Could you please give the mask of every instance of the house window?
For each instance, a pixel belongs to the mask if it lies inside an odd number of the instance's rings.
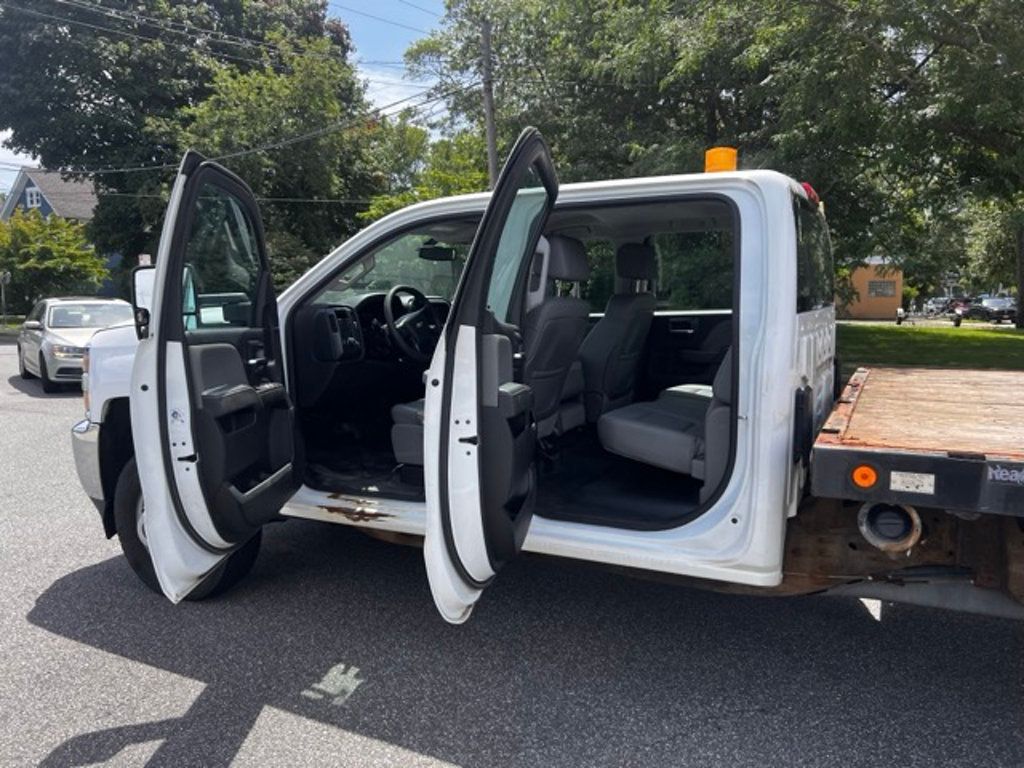
[[[869,297],[894,297],[896,293],[894,280],[872,280],[868,282],[868,293]]]
[[[29,208],[37,208],[41,207],[42,201],[42,196],[40,190],[34,186],[30,188],[26,189],[26,206]]]

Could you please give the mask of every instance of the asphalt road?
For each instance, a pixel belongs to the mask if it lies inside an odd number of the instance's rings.
[[[419,550],[381,544],[343,527],[294,521],[268,529],[254,573],[232,593],[211,602],[174,606],[143,588],[120,556],[117,541],[105,541],[96,513],[77,485],[67,432],[82,410],[76,394],[44,396],[36,383],[17,379],[13,345],[0,345],[0,639],[0,765],[159,765],[532,766],[1024,766],[1024,624],[885,604],[878,622],[858,600],[833,598],[777,599],[723,596],[638,580],[577,565],[527,558],[504,571],[465,627],[447,627],[432,609]]]

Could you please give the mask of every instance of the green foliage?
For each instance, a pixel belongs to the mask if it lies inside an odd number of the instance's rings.
[[[537,124],[549,142],[565,180],[700,171],[704,149],[719,143],[740,147],[742,168],[772,168],[813,184],[826,202],[840,272],[878,254],[905,268],[911,284],[933,288],[947,271],[960,269],[964,261],[962,210],[972,197],[1007,199],[1024,184],[1024,77],[1024,34],[1017,0],[908,0],[899,4],[833,0],[816,3],[649,0],[451,0],[442,28],[412,46],[406,57],[420,74],[439,74],[438,94],[479,79],[479,20],[486,15],[492,22],[499,145],[507,147],[524,124]],[[479,93],[473,89],[449,97],[453,124],[482,127]]]
[[[1017,278],[1016,274],[1020,232],[1024,224],[1024,196],[1009,200],[982,200],[971,205],[965,217],[968,229],[967,246],[968,261],[966,271],[969,285],[983,292],[992,292],[1000,286],[1014,285]]]
[[[246,0],[213,0],[197,3],[138,0],[128,13],[120,3],[103,3],[103,12],[53,0],[22,0],[16,5],[0,5],[0,51],[4,51],[4,66],[0,68],[0,130],[11,129],[10,147],[38,156],[45,167],[73,169],[115,168],[178,163],[182,148],[165,133],[151,130],[154,123],[175,123],[182,109],[201,103],[210,93],[219,73],[229,69],[241,72],[271,68],[280,72],[288,67],[273,45],[286,37],[304,49],[309,40],[323,40],[319,52],[343,64],[351,49],[347,28],[326,16],[326,3],[321,0]],[[103,174],[95,178],[101,198],[89,230],[100,252],[120,252],[130,258],[141,252],[154,253],[172,171]],[[224,34],[253,39],[251,44],[222,38]],[[205,35],[184,29],[183,25],[212,31]],[[282,114],[284,124],[294,125]]]
[[[431,144],[421,170],[413,170],[409,175],[409,187],[377,196],[372,201],[370,207],[359,215],[360,219],[369,222],[414,203],[440,197],[484,191],[487,187],[486,150],[483,139],[479,134],[463,131],[447,139],[440,139]]]
[[[228,157],[222,162],[246,180],[257,196],[264,200],[261,207],[266,230],[275,234],[274,269],[280,284],[290,276],[298,276],[310,263],[312,253],[319,257],[357,228],[356,215],[362,201],[381,188],[381,174],[370,153],[371,141],[378,126],[360,117],[366,110],[361,87],[351,65],[331,58],[328,40],[308,41],[302,51],[295,50],[285,39],[275,38],[285,70],[279,71],[269,66],[242,71],[230,67],[217,70],[211,82],[209,96],[197,105],[184,108],[170,120],[151,120],[146,130],[170,144],[199,151],[206,156]],[[270,151],[231,156],[254,146],[262,146],[319,129],[327,129],[314,137]]]
[[[36,300],[53,295],[94,292],[108,274],[103,261],[95,252],[87,240],[83,225],[55,216],[45,218],[35,209],[26,214],[19,210],[7,221],[0,223],[0,272],[11,271],[12,278],[6,292],[13,311],[27,311]]]

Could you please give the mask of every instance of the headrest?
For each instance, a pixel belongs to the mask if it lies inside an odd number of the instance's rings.
[[[550,250],[548,261],[548,279],[572,282],[580,282],[588,280],[590,276],[590,271],[585,248],[582,242],[573,238],[555,235],[550,235],[548,239]]]
[[[628,243],[619,247],[616,256],[616,270],[619,277],[632,280],[655,280],[658,275],[658,270],[655,250],[652,246],[640,243]]]
[[[722,361],[717,371],[713,382],[712,393],[714,399],[721,402],[726,405],[731,405],[732,397],[732,360],[733,356],[731,346]]]

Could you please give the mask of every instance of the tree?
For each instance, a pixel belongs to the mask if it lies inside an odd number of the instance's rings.
[[[265,228],[275,236],[268,240],[282,274],[297,275],[357,228],[356,215],[367,199],[381,189],[381,174],[370,152],[372,139],[379,128],[377,121],[368,119],[362,86],[350,64],[331,59],[328,41],[309,41],[301,52],[282,39],[275,39],[285,68],[281,72],[269,66],[242,71],[228,67],[215,72],[208,97],[194,106],[185,107],[170,119],[149,121],[146,132],[167,144],[196,150],[207,156],[224,157],[223,163],[242,177],[261,200]],[[272,146],[269,150],[250,152],[251,147]]]
[[[367,210],[359,214],[361,220],[372,221],[408,205],[439,197],[486,191],[488,184],[485,143],[482,136],[474,132],[462,131],[447,139],[439,139],[430,145],[422,170],[411,173],[408,180],[409,186],[376,196]]]
[[[0,4],[0,49],[6,54],[0,72],[0,129],[12,129],[10,147],[38,156],[45,167],[84,171],[107,168],[175,165],[181,148],[146,129],[150,120],[172,120],[180,109],[200,103],[210,92],[216,73],[227,68],[243,71],[283,66],[274,35],[285,35],[302,47],[308,39],[325,39],[330,59],[344,63],[351,49],[347,28],[326,16],[327,0],[246,0],[211,0],[201,3],[138,0],[128,11],[121,2],[72,3],[55,0],[19,0],[18,5]],[[99,250],[133,255],[142,251],[154,252],[164,207],[161,199],[172,170],[98,174],[100,201],[90,230]]]
[[[593,0],[452,0],[441,29],[413,45],[406,56],[418,73],[439,75],[438,94],[480,79],[479,23],[486,15],[493,25],[495,85],[500,143],[507,146],[526,122],[538,126],[550,142],[563,179],[700,171],[703,149],[721,143],[740,147],[742,168],[774,168],[813,184],[826,200],[839,262],[844,272],[870,255],[883,254],[896,264],[936,266],[933,246],[973,194],[1004,195],[1021,187],[1024,170],[1024,80],[1021,76],[1024,37],[1015,0],[908,0],[902,3],[865,3],[854,0],[751,0],[743,5],[718,0]],[[482,132],[479,92],[471,88],[450,95],[451,124]],[[943,258],[963,259],[946,248]]]
[[[0,272],[11,271],[12,278],[7,290],[14,310],[26,312],[35,301],[47,296],[71,293],[92,293],[108,275],[103,259],[98,256],[86,238],[84,225],[55,216],[44,218],[36,209],[25,214],[19,210],[6,222],[0,222]]]

